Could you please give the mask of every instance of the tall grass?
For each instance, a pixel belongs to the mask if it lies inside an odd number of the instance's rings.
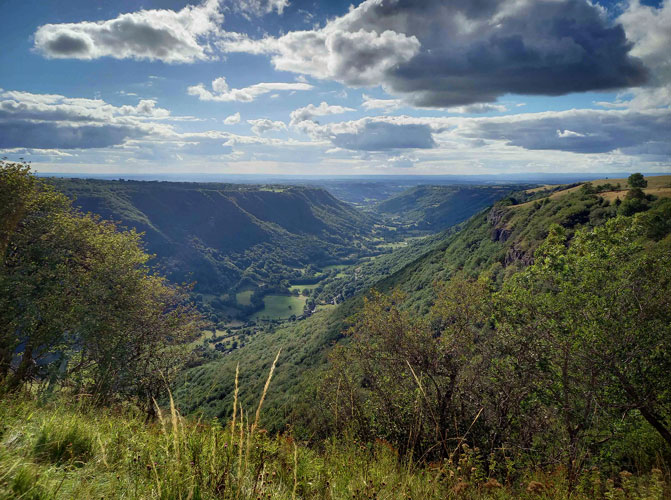
[[[290,435],[271,436],[260,427],[260,416],[278,359],[279,353],[271,368],[252,419],[234,397],[234,414],[229,422],[190,420],[181,415],[170,394],[168,409],[157,408],[158,421],[146,424],[144,416],[131,407],[103,409],[65,398],[41,405],[28,395],[7,397],[0,402],[0,500],[31,500],[123,498],[128,499],[362,499],[543,499],[550,500],[567,498],[563,470],[528,470],[521,479],[513,481],[488,476],[477,451],[463,444],[452,460],[427,465],[401,459],[393,448],[384,442],[362,443],[348,437],[332,438],[317,449],[298,444]],[[601,499],[661,500],[671,497],[670,472],[657,469],[645,475],[635,476],[625,471],[609,478],[596,469],[586,473],[572,499]]]

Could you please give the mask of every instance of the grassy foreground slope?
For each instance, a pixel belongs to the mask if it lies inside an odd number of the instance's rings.
[[[195,421],[182,418],[176,409],[166,410],[156,422],[148,423],[130,407],[111,409],[91,408],[84,402],[58,397],[39,404],[33,397],[22,395],[0,399],[0,500],[120,499],[367,499],[558,500],[566,498],[566,486],[561,469],[555,471],[529,470],[514,479],[490,477],[474,455],[462,455],[459,460],[437,463],[427,467],[414,464],[412,460],[401,461],[393,448],[382,441],[366,444],[348,438],[328,439],[317,449],[302,445],[289,436],[271,436],[254,425],[253,407],[246,407],[242,423],[240,413],[231,421]],[[660,468],[638,476],[624,470],[615,481],[605,478],[597,469],[585,477],[571,498],[578,500],[606,499],[659,500],[669,498],[671,487]]]
[[[595,227],[616,216],[621,208],[599,194],[578,188],[559,196],[553,196],[557,189],[517,194],[472,217],[459,232],[443,234],[443,241],[432,241],[428,252],[399,269],[390,276],[375,283],[374,288],[384,292],[399,288],[407,297],[406,306],[419,316],[427,315],[435,297],[434,282],[446,280],[459,270],[471,276],[488,273],[496,283],[531,263],[536,249],[545,238],[551,225],[558,224],[567,229],[569,234],[582,227]],[[239,361],[246,386],[258,391],[262,383],[262,374],[279,348],[284,348],[280,363],[285,365],[285,379],[281,375],[276,382],[279,389],[269,399],[264,424],[274,429],[281,429],[289,423],[299,429],[308,426],[319,406],[310,400],[319,384],[321,370],[332,345],[343,339],[351,316],[361,308],[362,296],[358,295],[331,310],[322,311],[305,320],[285,325],[270,333],[258,335],[243,348],[223,358],[188,371],[176,391],[181,406],[188,412],[202,411],[207,415],[227,416],[230,412],[233,388],[230,379]],[[650,211],[668,215],[671,203],[662,198],[652,203]],[[666,176],[666,180],[657,177],[657,182],[670,182],[671,176]]]

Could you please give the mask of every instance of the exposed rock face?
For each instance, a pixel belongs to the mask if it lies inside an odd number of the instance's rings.
[[[494,227],[492,230],[491,237],[492,241],[505,242],[509,237],[511,233],[509,229],[504,228],[500,228]]]
[[[487,222],[492,226],[491,237],[492,241],[505,242],[510,237],[511,231],[505,227],[505,221],[508,211],[504,208],[495,206],[490,211],[487,217]]]
[[[523,250],[513,244],[508,250],[505,257],[504,262],[504,267],[520,262],[526,266],[532,265],[534,260],[532,252]]]
[[[508,212],[505,208],[494,206],[490,211],[487,217],[487,221],[494,227],[499,226]]]
[[[492,208],[487,217],[488,223],[492,226],[491,233],[491,240],[497,242],[504,244],[508,241],[512,234],[512,229],[506,227],[510,212],[506,207],[496,206]],[[521,263],[526,266],[533,264],[533,250],[527,250],[520,248],[518,242],[510,241],[507,246],[509,246],[502,263],[506,267],[517,263]]]

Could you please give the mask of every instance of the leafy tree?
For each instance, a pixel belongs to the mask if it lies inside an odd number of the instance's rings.
[[[460,277],[436,287],[437,299],[430,316],[418,318],[402,308],[404,296],[398,292],[388,295],[372,292],[349,332],[353,341],[345,348],[336,349],[332,357],[333,368],[324,391],[330,398],[331,411],[340,425],[353,426],[364,436],[386,438],[405,451],[413,450],[446,457],[453,451],[448,441],[457,433],[464,432],[479,410],[463,402],[467,400],[458,395],[469,387],[470,364],[487,318],[487,288],[485,284]]]
[[[204,325],[187,300],[187,290],[170,285],[164,278],[153,274],[147,264],[150,256],[142,250],[140,235],[133,231],[120,233],[114,224],[74,210],[67,198],[32,176],[26,166],[4,163],[0,167],[0,199],[15,199],[12,219],[1,228],[6,247],[0,269],[0,319],[3,351],[0,377],[8,378],[11,387],[17,387],[38,377],[48,377],[82,391],[94,394],[99,401],[108,401],[115,397],[138,397],[149,409],[153,408],[152,399],[157,397],[185,358],[184,342],[198,334]],[[13,353],[18,353],[16,362],[12,362]]]
[[[633,173],[628,178],[628,183],[631,188],[646,188],[648,184],[647,179],[646,181],[641,173]]]
[[[497,333],[516,349],[511,352],[520,370],[535,370],[534,397],[556,413],[556,420],[560,424],[569,479],[573,481],[588,448],[607,438],[612,430],[607,427],[606,410],[620,415],[637,411],[671,446],[671,290],[671,254],[668,241],[664,240],[651,248],[644,248],[641,242],[647,228],[637,219],[618,217],[591,231],[579,230],[569,246],[565,231],[557,225],[537,253],[535,264],[512,278],[497,296]]]

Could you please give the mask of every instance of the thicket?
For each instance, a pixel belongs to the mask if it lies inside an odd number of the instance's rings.
[[[464,453],[474,453],[490,475],[511,474],[510,465],[520,473],[527,467],[559,467],[565,472],[569,495],[577,488],[585,471],[594,466],[616,472],[621,468],[649,470],[669,460],[671,447],[671,238],[651,242],[649,234],[658,234],[659,221],[670,217],[667,203],[660,214],[642,214],[636,218],[620,216],[593,230],[579,229],[568,242],[566,229],[555,225],[535,255],[535,263],[505,281],[500,289],[484,275],[476,281],[461,274],[434,286],[435,301],[428,316],[418,316],[404,306],[405,297],[398,292],[370,294],[350,331],[351,342],[338,347],[331,355],[331,370],[320,395],[329,405],[330,424],[337,432],[352,431],[362,440],[386,439],[404,454],[434,460],[452,460]]]
[[[150,257],[142,248],[140,235],[134,231],[119,231],[114,224],[74,209],[67,198],[31,174],[28,165],[2,161],[0,168],[0,379],[6,389],[11,391],[37,380],[46,380],[53,386],[68,386],[100,403],[134,399],[152,413],[154,406],[151,400],[159,398],[188,356],[186,342],[201,333],[204,323],[189,302],[187,289],[170,284],[166,279],[154,273],[148,264]]]

